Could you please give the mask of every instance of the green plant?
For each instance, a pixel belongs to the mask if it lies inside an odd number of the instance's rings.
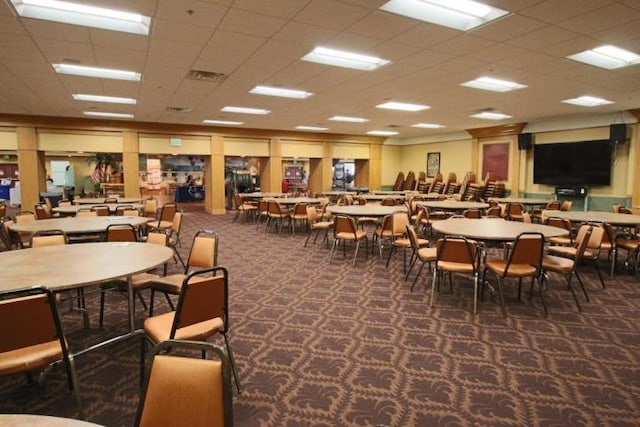
[[[108,153],[95,153],[95,154],[87,158],[88,165],[95,164],[95,168],[90,178],[97,184],[107,181],[108,171],[109,168],[113,174],[118,171],[119,164],[118,159],[114,154]]]

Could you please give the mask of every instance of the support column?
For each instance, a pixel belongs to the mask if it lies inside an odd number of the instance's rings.
[[[44,153],[37,152],[37,135],[34,127],[18,127],[16,128],[17,144],[17,152],[20,184],[21,204],[22,210],[33,210],[34,205],[39,202],[39,193],[46,191],[46,174],[44,157]]]
[[[224,140],[223,136],[213,135],[210,142],[211,146],[210,149],[211,155],[205,158],[205,170],[204,174],[205,186],[205,211],[212,214],[226,214],[225,201],[225,177]]]
[[[123,169],[124,191],[125,197],[140,197],[139,176],[139,147],[138,132],[123,132]]]
[[[282,170],[282,165],[281,142],[280,138],[272,138],[270,141],[270,159],[268,164],[269,172],[269,178],[268,182],[269,186],[267,189],[262,188],[262,191],[273,192],[281,192]]]
[[[321,166],[322,174],[321,172],[322,191],[330,191],[332,187],[333,181],[332,166],[333,168],[333,151],[332,144],[328,142],[323,142],[323,156],[321,162]]]
[[[370,191],[375,190],[381,190],[381,175],[382,173],[381,168],[382,146],[381,144],[370,144],[369,149],[369,160],[368,165],[369,169],[368,186]]]
[[[632,206],[633,212],[636,214],[640,214],[640,134],[640,125],[635,124],[635,131],[633,132],[634,140],[630,141],[633,154],[629,161],[629,165],[633,170],[633,180],[631,184]]]

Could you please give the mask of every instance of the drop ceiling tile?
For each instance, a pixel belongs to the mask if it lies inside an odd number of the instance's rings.
[[[638,38],[640,35],[640,18],[623,23],[602,31],[592,33],[591,36],[605,44],[614,44],[619,47],[633,51],[640,52],[640,48],[638,44]]]
[[[186,42],[182,42],[169,40],[152,39],[150,45],[148,53],[150,55],[161,55],[166,57],[171,61],[177,61],[191,63],[197,58],[201,50],[201,46]]]
[[[273,37],[274,39],[279,40],[295,41],[305,46],[307,51],[312,50],[316,45],[321,45],[337,33],[337,31],[314,25],[292,21],[288,21]]]
[[[97,65],[104,66],[104,64],[97,64],[96,59],[91,44],[87,43],[77,43],[65,41],[49,39],[39,39],[39,47],[48,62],[53,63],[68,62],[68,59],[72,59],[81,64],[95,66]]]
[[[520,14],[548,23],[557,24],[577,17],[611,4],[611,0],[565,0],[561,1],[553,0],[546,0],[519,11]]]
[[[10,15],[4,15],[0,14],[0,34],[4,34],[27,35],[26,31],[21,23],[14,16]]]
[[[268,16],[261,14],[231,8],[220,24],[219,28],[223,30],[235,32],[248,35],[264,37],[269,37],[275,34],[283,27],[286,22],[285,20]]]
[[[292,19],[299,11],[303,9],[308,2],[308,0],[237,0],[233,3],[233,7],[244,10],[251,11],[269,16],[286,19]]]
[[[97,46],[105,46],[115,48],[125,48],[128,50],[134,50],[140,52],[147,52],[151,38],[141,35],[95,29],[90,29],[90,41]]]
[[[26,35],[4,34],[0,39],[0,61],[7,62],[12,60],[23,61],[32,58],[40,58],[41,56],[40,52],[30,37]]]
[[[432,47],[459,36],[460,32],[455,30],[435,25],[423,23],[419,23],[419,24],[400,34],[392,39],[393,41],[405,44],[416,46],[422,48]],[[414,22],[414,20],[409,21]]]
[[[381,41],[353,33],[347,32],[340,32],[334,36],[325,43],[325,46],[337,49],[349,51],[372,56],[379,56],[375,48]]]
[[[109,68],[122,69],[133,71],[144,72],[146,57],[145,55],[141,55],[139,51],[124,49],[115,47],[99,46],[94,46],[94,52],[96,60],[96,64],[101,64]]]
[[[298,22],[306,23],[332,29],[341,30],[346,28],[353,24],[372,12],[370,9],[349,4],[335,0],[311,0],[307,6],[295,16],[294,20]]]
[[[521,36],[510,39],[507,43],[527,49],[534,50],[541,50],[548,46],[561,42],[577,38],[579,36],[574,32],[554,26],[548,25],[544,27]]]
[[[449,53],[455,55],[462,55],[471,53],[481,49],[487,48],[495,44],[495,42],[487,39],[474,36],[470,34],[462,34],[446,40],[433,47],[433,50]]]
[[[509,58],[516,57],[528,53],[528,50],[505,43],[498,43],[483,49],[478,50],[468,55],[469,57],[492,62],[499,62]]]
[[[640,11],[618,4],[612,4],[612,5],[600,8],[594,11],[574,18],[570,20],[559,23],[560,26],[569,30],[589,36],[593,33],[616,27],[624,23],[640,19]]]
[[[24,19],[24,27],[35,40],[42,38],[76,42],[79,43],[91,43],[89,27],[84,27],[34,19]]]
[[[399,15],[391,14],[381,11],[377,11],[367,15],[349,27],[347,31],[360,35],[381,40],[385,40],[399,35],[418,25],[418,22],[405,19]]]
[[[200,45],[204,45],[211,36],[214,30],[210,27],[206,27],[194,25],[191,25],[187,23],[158,19],[154,19],[153,39],[173,40],[174,41],[190,43]]]
[[[473,35],[496,41],[505,41],[539,29],[545,25],[545,24],[537,20],[522,16],[512,14],[487,24],[473,31]]]
[[[217,27],[223,17],[228,10],[228,6],[197,0],[183,0],[179,1],[171,0],[160,0],[158,3],[157,11],[152,22],[152,30],[153,32],[156,20],[162,20],[181,23],[185,25],[191,25],[201,27],[206,27],[211,29]]]

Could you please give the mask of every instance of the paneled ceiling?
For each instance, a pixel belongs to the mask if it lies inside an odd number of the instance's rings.
[[[201,124],[204,119],[243,121],[242,128],[292,130],[299,125],[328,127],[330,133],[363,135],[369,130],[396,130],[401,138],[438,134],[511,123],[529,123],[617,112],[640,107],[640,65],[609,71],[566,59],[569,55],[608,43],[640,53],[640,0],[488,0],[484,2],[511,12],[507,17],[466,33],[378,10],[385,0],[93,0],[84,3],[136,12],[152,17],[150,35],[144,36],[17,17],[9,1],[0,2],[0,113],[72,117],[84,117],[83,111],[109,111],[134,114],[134,121],[188,124]],[[301,57],[319,45],[386,58],[393,63],[374,71],[360,71],[301,61]],[[62,62],[142,72],[142,82],[129,82],[55,74],[51,64]],[[523,83],[529,87],[506,94],[467,88],[459,84],[481,76],[489,76]],[[313,92],[315,96],[299,100],[249,94],[255,85],[279,86]],[[81,93],[137,98],[137,105],[120,105],[73,101],[72,93]],[[428,105],[432,108],[419,112],[397,112],[374,107],[389,100]],[[587,108],[570,105],[560,101],[584,95],[601,97],[615,102],[607,106]],[[220,112],[225,105],[271,109],[267,116],[244,115]],[[472,113],[491,108],[513,116],[512,120],[492,121],[470,118]],[[190,69],[220,73],[226,76],[213,82],[187,79]],[[371,121],[359,124],[328,121],[334,115],[365,117]],[[447,127],[434,130],[412,128],[417,122],[438,123]]]

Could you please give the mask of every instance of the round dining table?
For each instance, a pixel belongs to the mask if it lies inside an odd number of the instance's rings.
[[[140,203],[111,203],[107,204],[102,203],[98,204],[81,204],[66,206],[60,206],[52,208],[52,211],[64,215],[75,215],[79,210],[84,209],[90,209],[95,206],[107,206],[111,213],[115,212],[117,207],[126,206],[135,209],[139,210],[144,208],[144,205]]]
[[[353,216],[381,217],[392,214],[396,212],[406,212],[407,210],[406,206],[401,205],[393,206],[383,206],[375,204],[366,204],[364,205],[337,205],[327,206],[327,211],[333,214],[337,214]]]
[[[52,416],[29,414],[0,414],[0,427],[21,427],[25,426],[32,427],[100,427],[100,425],[76,419],[56,417]]]
[[[251,193],[239,193],[239,195],[243,198],[255,200],[259,200],[260,199],[269,197],[272,198],[282,198],[286,197],[286,193],[268,192],[253,192]]]
[[[13,223],[8,227],[13,231],[24,233],[34,233],[47,230],[61,230],[68,234],[81,234],[104,233],[107,227],[112,224],[130,224],[136,227],[147,223],[148,218],[144,217],[124,216],[96,216],[94,217],[68,217],[52,218],[32,221],[21,223]]]
[[[417,205],[421,206],[425,206],[432,209],[436,209],[448,211],[454,211],[458,212],[470,209],[483,209],[488,208],[489,204],[483,202],[467,201],[445,200],[436,200],[432,201],[429,200],[417,202]]]
[[[501,198],[489,198],[490,201],[494,201],[498,203],[506,203],[521,204],[527,206],[541,206],[545,205],[554,200],[549,198],[529,198],[507,197]]]
[[[74,204],[104,204],[106,199],[114,199],[114,197],[102,197],[98,198],[74,198],[73,201]],[[141,197],[115,197],[118,204],[124,204],[139,203],[144,199]]]
[[[329,201],[327,198],[321,198],[299,197],[284,197],[280,198],[271,198],[274,199],[281,205],[286,205],[291,206],[299,203],[303,203],[311,205],[326,203]]]
[[[135,331],[133,294],[131,280],[132,275],[144,272],[161,265],[170,260],[174,254],[173,250],[166,246],[147,243],[129,242],[102,242],[94,243],[72,244],[40,247],[0,252],[0,269],[4,278],[0,283],[0,292],[9,291],[34,286],[43,286],[55,292],[81,288],[105,281],[123,277],[128,277],[128,291],[130,332]]]
[[[462,236],[476,240],[491,241],[514,241],[518,235],[524,232],[535,232],[542,233],[545,238],[564,236],[569,234],[567,230],[558,227],[554,227],[533,223],[529,223],[514,221],[508,221],[501,218],[482,218],[478,219],[462,218],[451,218],[441,221],[437,221],[432,224],[432,228],[440,234]]]
[[[547,217],[552,217],[564,219],[574,222],[585,222],[608,223],[615,226],[635,226],[640,225],[640,215],[625,214],[619,213],[600,211],[572,211],[546,210],[542,214]]]
[[[403,201],[407,198],[406,197],[404,193],[402,194],[363,194],[357,197],[360,197],[366,199],[364,200],[371,201],[375,201],[380,202],[387,199],[392,199],[397,202],[398,201]]]

